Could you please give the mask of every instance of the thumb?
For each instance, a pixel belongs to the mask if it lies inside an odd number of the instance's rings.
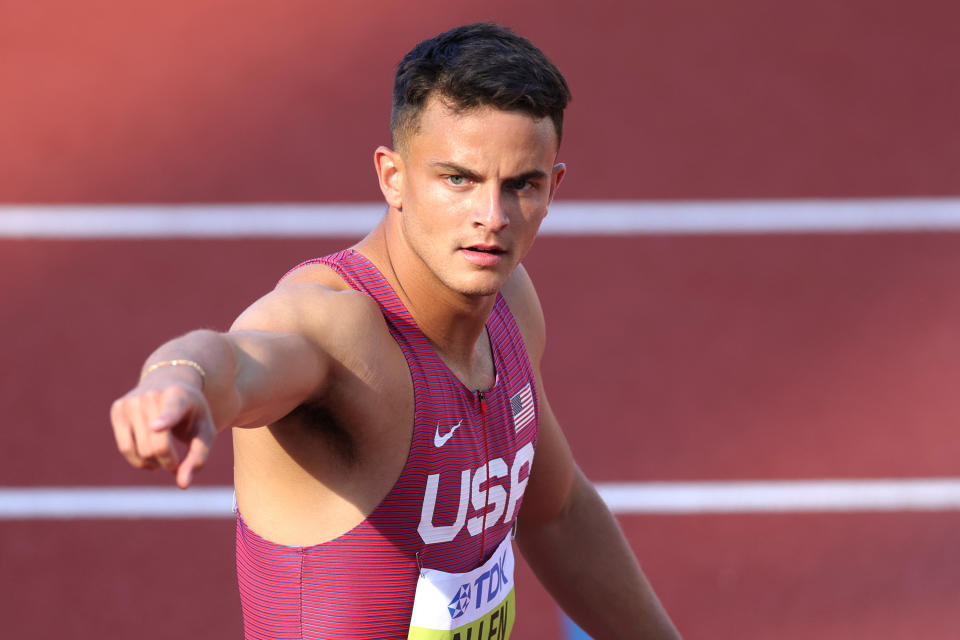
[[[187,396],[181,391],[177,389],[171,389],[165,393],[162,399],[159,411],[157,415],[150,424],[151,431],[162,431],[171,429],[183,420],[186,414],[189,405]]]

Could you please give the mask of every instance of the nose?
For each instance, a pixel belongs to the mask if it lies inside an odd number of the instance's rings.
[[[485,191],[477,205],[474,215],[474,225],[481,226],[495,232],[499,231],[508,226],[510,222],[506,209],[504,200],[505,196],[499,189],[490,189]]]

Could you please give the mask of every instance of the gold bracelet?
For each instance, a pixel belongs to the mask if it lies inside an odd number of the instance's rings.
[[[201,377],[201,390],[203,389],[205,382],[206,374],[203,368],[195,361],[184,359],[175,359],[173,360],[163,361],[152,364],[141,374],[140,381],[141,381],[154,371],[160,368],[170,366],[189,366],[199,373]]]

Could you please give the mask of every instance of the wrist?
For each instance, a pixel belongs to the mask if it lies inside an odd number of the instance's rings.
[[[143,370],[140,377],[140,382],[142,382],[150,375],[157,371],[162,369],[175,367],[184,370],[193,370],[195,377],[198,376],[200,381],[200,390],[204,390],[206,376],[206,372],[200,364],[192,360],[186,359],[173,359],[152,363]]]

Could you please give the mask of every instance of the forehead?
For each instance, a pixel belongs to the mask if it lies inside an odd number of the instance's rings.
[[[553,162],[559,146],[553,122],[549,117],[538,118],[519,110],[503,110],[488,106],[465,109],[455,109],[439,98],[431,97],[421,113],[416,126],[407,138],[405,146],[414,154],[425,152],[439,153],[476,154],[490,153],[532,155],[548,157],[549,162]]]

